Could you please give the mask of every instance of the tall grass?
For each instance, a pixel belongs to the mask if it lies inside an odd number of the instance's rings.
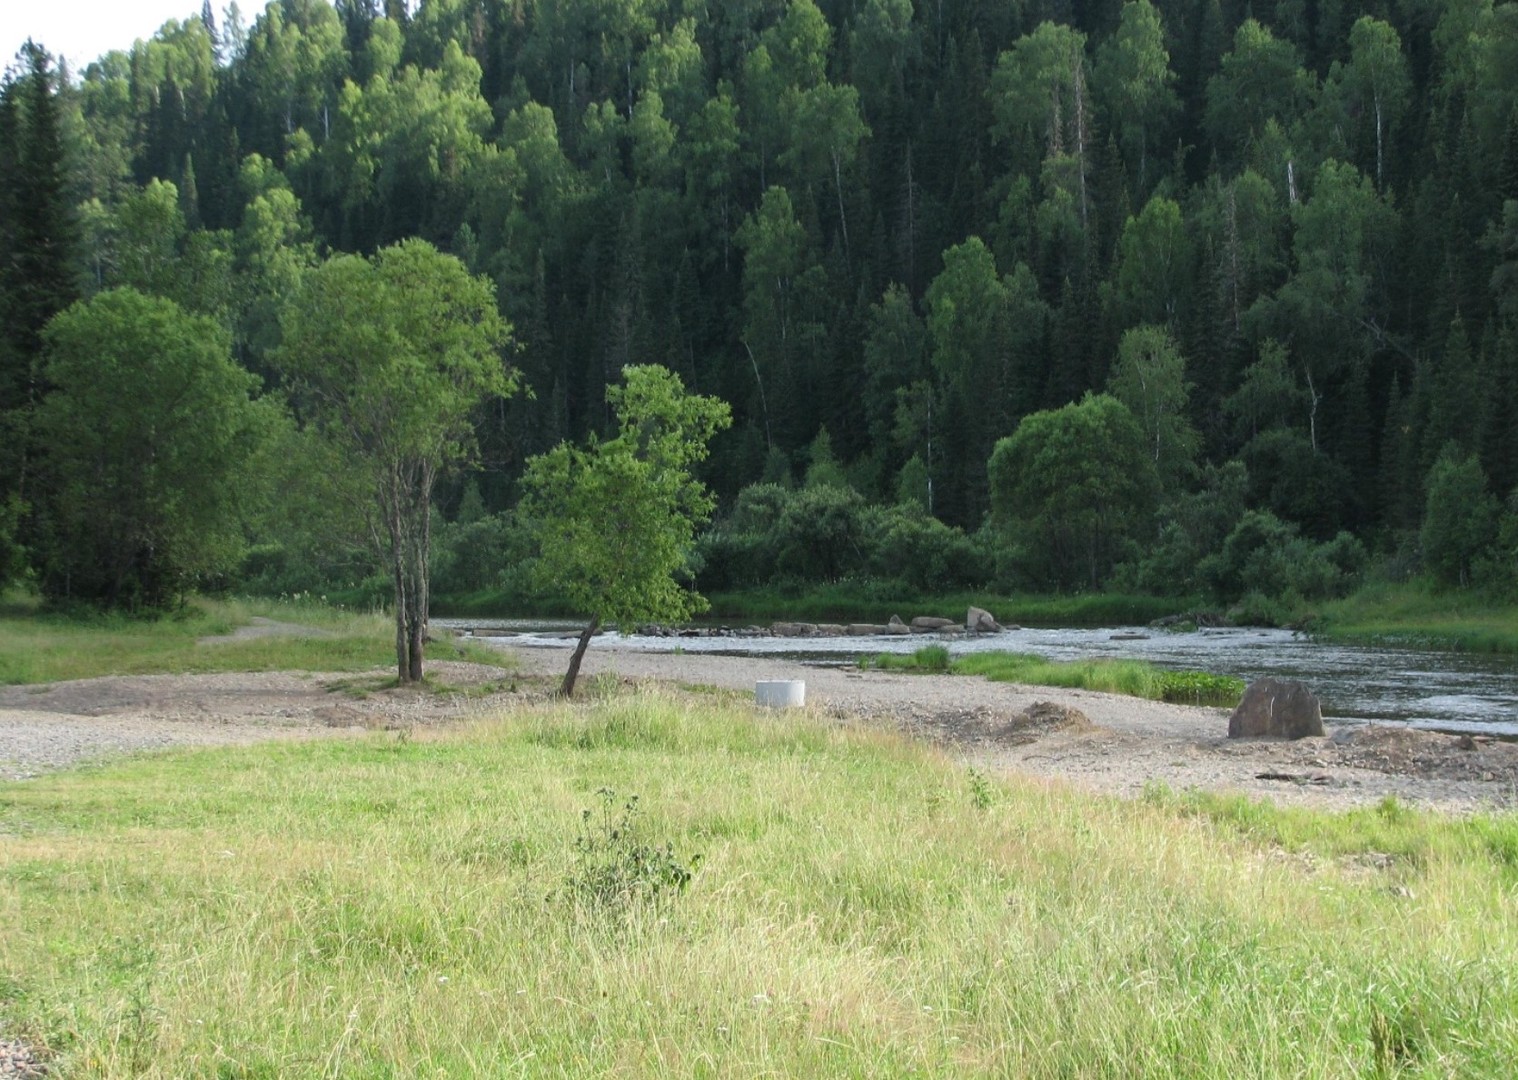
[[[1477,593],[1437,588],[1426,580],[1393,584],[1373,582],[1345,599],[1323,603],[1310,625],[1314,634],[1336,640],[1381,642],[1501,654],[1518,653],[1518,610],[1513,605],[1496,602]]]
[[[383,613],[341,611],[314,599],[274,600],[195,600],[180,612],[149,619],[88,612],[47,613],[24,598],[13,597],[0,610],[0,684],[25,684],[117,674],[284,670],[353,671],[394,664],[394,623]],[[317,636],[275,636],[200,645],[201,638],[225,635],[256,616],[299,624],[319,631]],[[465,643],[438,640],[430,649],[431,658],[468,658],[499,665],[500,655]]]
[[[521,710],[466,730],[338,739],[152,757],[0,787],[0,1028],[50,1049],[62,1076],[534,1075],[1059,1076],[1506,1076],[1518,1054],[1518,927],[1509,910],[1518,870],[1463,825],[1410,813],[1398,828],[1431,837],[1424,857],[1371,862],[1283,855],[1277,839],[1160,799],[1121,803],[1041,783],[972,776],[926,749],[808,716],[765,715],[642,691],[586,705]],[[586,888],[585,833],[605,790],[640,796],[635,841],[695,869],[684,890],[609,894]],[[1491,818],[1487,827],[1513,838],[1513,818]]]

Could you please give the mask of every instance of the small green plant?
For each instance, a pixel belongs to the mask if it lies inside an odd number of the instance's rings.
[[[990,809],[993,802],[993,790],[990,780],[986,774],[974,768],[969,768],[967,774],[971,803],[978,810],[984,812]]]
[[[698,854],[681,861],[669,841],[660,846],[643,842],[637,826],[639,805],[636,793],[619,802],[614,789],[598,789],[599,807],[582,810],[580,833],[573,844],[577,859],[562,891],[573,903],[593,910],[621,912],[638,903],[659,902],[685,891],[702,856]]]

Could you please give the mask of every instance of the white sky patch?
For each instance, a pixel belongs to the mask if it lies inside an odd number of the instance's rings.
[[[91,62],[110,50],[128,50],[137,39],[150,39],[167,20],[199,17],[201,0],[0,0],[0,66],[10,66],[23,43],[30,38],[54,55],[66,57],[71,72],[77,75]],[[251,27],[257,15],[261,14],[269,0],[241,0],[238,5],[244,24]],[[225,0],[211,0],[218,26],[222,23]]]

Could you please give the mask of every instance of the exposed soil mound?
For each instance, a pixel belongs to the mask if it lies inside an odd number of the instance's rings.
[[[1337,731],[1327,742],[1320,755],[1331,759],[1334,764],[1373,770],[1393,775],[1446,780],[1473,780],[1510,785],[1518,782],[1518,745],[1487,736],[1457,735],[1399,727],[1371,725]]]
[[[1057,732],[1069,732],[1076,733],[1094,731],[1096,727],[1082,711],[1070,706],[1050,701],[1037,701],[1013,716],[998,734],[1000,741],[1017,744],[1031,742]]]

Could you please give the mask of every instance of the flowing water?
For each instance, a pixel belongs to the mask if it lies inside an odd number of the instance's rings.
[[[1470,731],[1518,737],[1518,657],[1387,646],[1325,643],[1284,630],[1249,628],[1207,629],[1183,632],[1124,627],[1099,629],[1021,629],[977,637],[941,639],[932,635],[818,638],[601,636],[592,647],[783,657],[816,664],[842,665],[885,652],[909,653],[928,644],[945,643],[952,656],[981,650],[1030,653],[1054,660],[1098,658],[1146,660],[1164,669],[1204,671],[1250,680],[1268,675],[1303,680],[1320,698],[1325,716],[1344,721],[1398,722],[1449,731]],[[480,619],[438,620],[440,625],[512,632],[506,640],[518,645],[570,648],[574,624]]]

